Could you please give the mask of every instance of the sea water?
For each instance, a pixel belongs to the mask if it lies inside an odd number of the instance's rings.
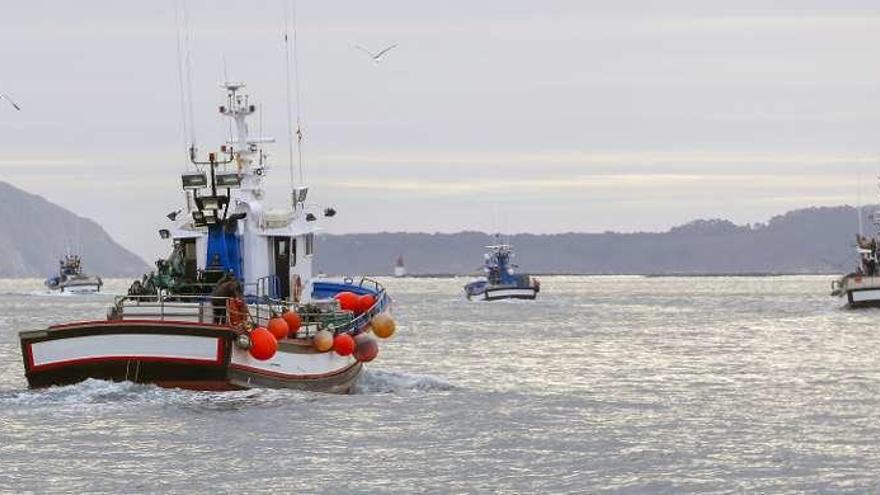
[[[352,396],[263,389],[224,393],[167,390],[147,385],[95,381],[38,391],[27,391],[16,333],[74,319],[102,319],[112,298],[108,295],[55,296],[44,293],[37,280],[0,280],[0,492],[64,492],[485,493],[717,493],[878,492],[880,486],[880,310],[846,310],[829,293],[831,276],[749,278],[544,277],[537,301],[467,302],[462,287],[467,279],[383,279],[394,299],[398,333],[382,345],[378,359],[368,365]],[[123,293],[126,281],[107,281],[106,290]]]

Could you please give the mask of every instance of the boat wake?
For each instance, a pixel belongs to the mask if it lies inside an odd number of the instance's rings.
[[[212,392],[203,392],[163,388],[153,385],[128,382],[113,382],[93,379],[89,379],[74,385],[52,387],[36,390],[0,391],[0,407],[9,406],[80,408],[122,406],[176,406],[186,408],[217,410],[234,410],[258,407],[275,407],[295,401],[306,402],[314,400],[307,395],[297,391],[280,389],[252,389],[236,391]]]
[[[428,375],[422,375],[399,372],[365,369],[353,387],[352,394],[394,394],[416,392],[448,391],[458,388],[452,384],[440,378]]]
[[[26,292],[27,296],[44,297],[49,297],[66,298],[70,297],[85,298],[91,297],[100,298],[105,298],[106,296],[104,293],[92,291],[68,291],[62,292],[45,289]]]
[[[0,391],[0,408],[13,407],[25,407],[29,409],[36,407],[87,409],[96,407],[169,406],[206,410],[233,410],[281,406],[293,402],[311,402],[319,400],[325,395],[288,389],[257,388],[235,391],[196,391],[163,388],[153,385],[128,382],[117,382],[89,379],[77,384],[33,390],[28,389]],[[448,382],[433,376],[374,370],[365,370],[356,383],[351,393],[358,394],[401,394],[415,392],[448,391],[457,388]]]

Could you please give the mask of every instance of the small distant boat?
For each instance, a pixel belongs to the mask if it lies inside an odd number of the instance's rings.
[[[859,264],[856,271],[843,276],[838,280],[832,282],[832,296],[846,297],[848,306],[853,308],[864,307],[880,307],[880,261],[878,261],[878,252],[877,239],[864,236],[857,235],[856,251],[859,257]]]
[[[59,262],[60,266],[58,275],[47,279],[44,283],[49,290],[62,292],[79,293],[92,293],[99,292],[103,285],[102,279],[98,276],[91,276],[84,273],[82,265],[82,260],[80,256],[75,254],[66,254]]]
[[[399,278],[400,277],[406,277],[406,268],[405,268],[403,256],[402,255],[397,257],[395,264],[394,271],[394,276]]]
[[[535,299],[540,289],[540,280],[525,274],[516,274],[514,269],[518,267],[510,262],[514,254],[511,246],[507,244],[499,244],[485,247],[489,250],[484,256],[485,260],[483,270],[487,276],[478,278],[465,285],[464,289],[469,300],[485,300],[489,301],[503,299]]]

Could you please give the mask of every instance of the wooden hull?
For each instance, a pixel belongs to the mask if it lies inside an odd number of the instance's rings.
[[[46,330],[20,333],[21,345],[26,377],[31,388],[73,384],[89,379],[155,384],[159,386],[201,390],[227,390],[256,387],[291,388],[314,391],[347,393],[362,370],[362,365],[350,357],[343,358],[333,353],[318,353],[305,342],[283,340],[274,358],[259,362],[234,344],[239,332],[227,326],[175,321],[139,321],[125,320],[76,323],[51,327]]]

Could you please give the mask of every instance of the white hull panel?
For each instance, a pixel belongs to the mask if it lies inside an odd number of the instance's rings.
[[[291,378],[314,376],[324,376],[338,372],[353,365],[355,361],[351,356],[343,357],[333,352],[286,352],[280,349],[270,360],[261,361],[253,358],[248,351],[234,347],[230,365],[235,368],[275,375],[284,375]]]
[[[868,290],[861,290],[851,291],[851,295],[853,303],[861,303],[865,302],[874,301],[880,303],[880,289],[872,289]]]
[[[194,362],[216,363],[220,358],[221,339],[214,337],[203,337],[186,335],[136,334],[108,334],[76,337],[32,343],[31,348],[34,368],[77,362],[101,360],[113,358],[154,359],[174,360]]]

